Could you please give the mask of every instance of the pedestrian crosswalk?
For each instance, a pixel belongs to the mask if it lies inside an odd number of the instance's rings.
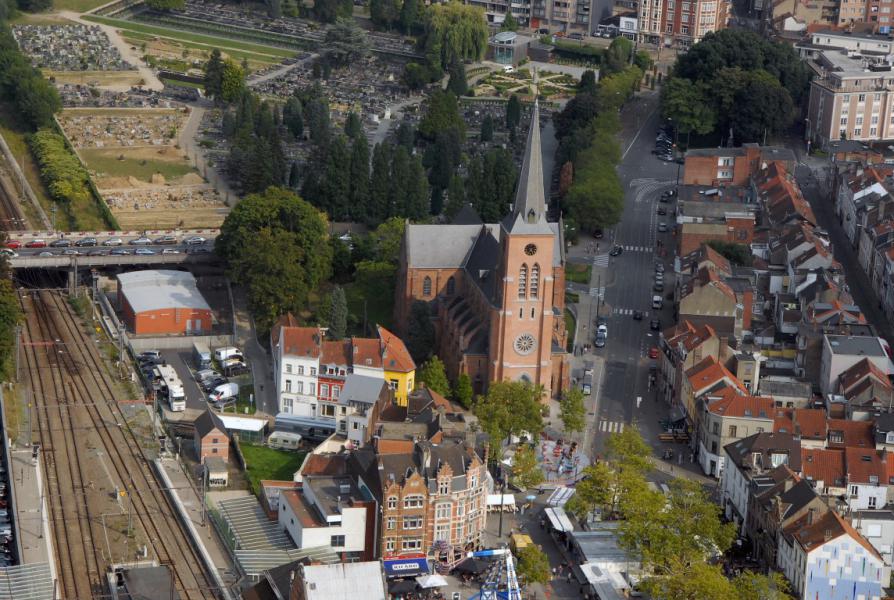
[[[651,252],[653,247],[649,246],[642,246],[624,245],[623,247],[625,252]]]
[[[609,264],[609,260],[610,258],[608,254],[603,254],[594,257],[593,262],[594,267],[607,267]]]
[[[621,421],[610,421],[605,419],[601,419],[599,423],[599,431],[610,433],[621,433],[624,431],[625,423]]]
[[[634,309],[622,308],[614,308],[612,312],[614,315],[625,316],[630,316],[634,313]],[[644,318],[648,317],[648,311],[641,311]]]
[[[589,290],[589,296],[594,297],[604,298],[605,290],[605,286],[601,287],[591,287]]]

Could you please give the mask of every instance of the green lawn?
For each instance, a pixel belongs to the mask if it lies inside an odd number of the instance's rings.
[[[182,40],[167,39],[169,43],[178,45],[193,50],[198,50],[208,54],[215,47],[219,48],[228,56],[240,62],[245,59],[251,62],[266,64],[278,63],[284,57],[279,55],[272,56],[270,50],[281,51],[281,49],[263,46],[261,53],[235,49],[230,46],[230,40],[222,39],[217,45],[195,43]],[[162,37],[133,31],[122,32],[125,42],[139,49],[142,42]]]
[[[306,452],[283,451],[269,448],[265,446],[241,443],[240,446],[247,465],[246,475],[253,493],[257,493],[260,480],[284,480],[291,481],[295,472],[299,469]]]
[[[147,160],[127,157],[127,148],[103,149],[96,149],[92,148],[78,150],[89,170],[93,171],[102,176],[119,177],[131,176],[148,182],[153,174],[160,173],[169,181],[181,178],[188,173],[197,171],[187,160],[172,161],[164,160]],[[126,157],[122,160],[118,158],[122,154]]]
[[[565,301],[566,305],[579,302],[579,294],[572,292],[566,292],[565,297]]]
[[[296,52],[288,49],[242,41],[238,41],[228,38],[194,33],[176,29],[93,15],[87,15],[83,19],[112,26],[127,32],[126,36],[132,36],[134,32],[207,46],[209,48],[219,48],[224,51],[230,48],[282,58],[295,57]]]
[[[591,279],[592,265],[588,264],[574,263],[566,263],[566,281],[587,285],[589,285]]]
[[[356,282],[343,285],[348,305],[349,313],[357,319],[357,334],[366,336],[370,332],[363,332],[358,329],[362,328],[364,312],[364,299],[366,302],[366,314],[368,327],[373,328],[377,323],[391,330],[394,305],[394,295],[393,288],[384,293],[380,291],[371,291],[367,289]]]
[[[66,10],[81,13],[86,12],[109,2],[109,0],[53,0],[53,8],[59,11]]]

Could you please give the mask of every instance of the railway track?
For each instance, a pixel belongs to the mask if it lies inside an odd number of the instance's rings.
[[[220,597],[179,522],[116,398],[116,392],[108,377],[94,342],[79,326],[64,297],[56,292],[39,291],[23,297],[22,302],[26,315],[26,363],[34,394],[39,432],[46,467],[48,514],[54,536],[61,597],[72,600],[105,597],[105,575],[111,563],[122,561],[101,543],[108,540],[105,519],[108,514],[94,514],[103,503],[119,506],[119,516],[126,515],[143,534],[149,558],[169,566],[175,587],[182,598],[191,600]],[[118,501],[110,500],[117,491]]]
[[[0,229],[7,231],[22,231],[27,229],[27,221],[21,207],[16,200],[17,194],[11,179],[8,175],[8,171],[2,167],[4,159],[0,158]]]

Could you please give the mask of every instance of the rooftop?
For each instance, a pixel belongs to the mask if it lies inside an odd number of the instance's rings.
[[[189,272],[169,270],[144,270],[118,274],[119,289],[135,313],[163,309],[185,309],[212,310],[198,289],[194,276]]]
[[[877,337],[863,336],[827,335],[826,338],[832,350],[833,354],[844,355],[861,355],[877,357],[882,357],[886,356],[883,348]]]
[[[382,568],[379,561],[369,562],[344,563],[325,565],[307,565],[302,568],[305,594],[305,600],[383,600],[387,598]]]

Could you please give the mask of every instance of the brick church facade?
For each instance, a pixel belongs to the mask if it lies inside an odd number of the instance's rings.
[[[459,213],[452,224],[428,225],[408,224],[404,235],[396,293],[395,323],[406,325],[413,302],[420,300],[430,304],[436,330],[436,352],[444,362],[451,379],[462,373],[469,374],[477,393],[484,392],[491,381],[520,380],[542,385],[548,396],[558,396],[570,383],[570,356],[566,351],[567,335],[564,322],[565,255],[562,222],[547,222],[538,107],[535,103],[513,210],[500,223],[484,224],[468,206]]]

